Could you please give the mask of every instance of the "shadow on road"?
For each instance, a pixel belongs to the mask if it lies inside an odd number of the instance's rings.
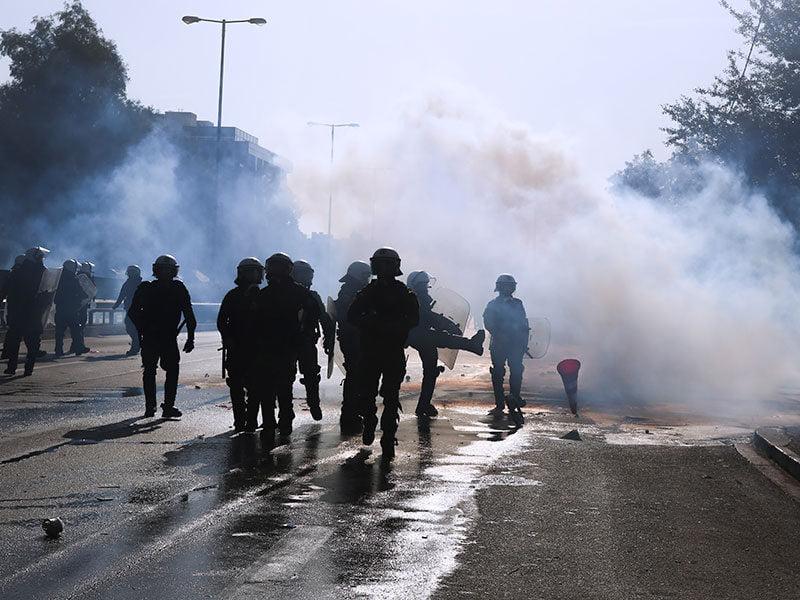
[[[64,437],[71,440],[88,440],[96,442],[126,438],[135,435],[149,433],[160,429],[161,425],[167,419],[160,419],[150,420],[146,422],[138,423],[143,417],[134,417],[117,422],[86,429],[73,430],[64,434]]]

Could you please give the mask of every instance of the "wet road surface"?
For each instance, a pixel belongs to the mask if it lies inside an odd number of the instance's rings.
[[[122,357],[123,337],[91,341],[99,351],[83,358],[41,363],[34,377],[0,381],[0,596],[4,598],[423,598],[430,597],[587,598],[738,597],[741,590],[761,598],[783,597],[798,584],[800,513],[797,502],[743,457],[734,445],[748,443],[751,423],[692,418],[651,407],[633,414],[614,414],[600,405],[576,420],[566,413],[557,384],[546,368],[532,374],[536,385],[522,431],[485,416],[492,402],[483,360],[468,361],[440,380],[442,417],[421,428],[412,413],[419,367],[411,365],[396,460],[385,464],[378,445],[364,449],[359,439],[338,434],[337,380],[324,387],[325,420],[313,423],[301,400],[292,439],[271,444],[259,435],[233,435],[227,389],[219,384],[217,342],[213,334],[200,334],[196,352],[183,357],[178,404],[185,413],[182,420],[143,419],[139,362]],[[41,518],[60,515],[67,529],[60,540],[46,540],[40,528]],[[577,426],[583,442],[559,439]],[[788,399],[784,411],[797,410]]]

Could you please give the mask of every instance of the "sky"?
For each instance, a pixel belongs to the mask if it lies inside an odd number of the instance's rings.
[[[648,147],[663,157],[661,128],[666,124],[659,107],[710,81],[724,67],[726,50],[743,47],[732,18],[716,0],[613,0],[371,1],[363,0],[270,2],[238,0],[138,0],[134,2],[87,0],[83,1],[107,36],[116,42],[130,69],[129,95],[160,110],[186,110],[215,121],[219,70],[219,25],[204,23],[187,26],[179,18],[186,13],[211,18],[266,17],[267,26],[230,25],[227,38],[223,124],[235,125],[259,137],[261,144],[293,161],[326,160],[329,150],[327,132],[307,126],[307,121],[358,121],[360,129],[341,132],[342,151],[347,151],[348,136],[368,136],[396,118],[398,104],[449,85],[467,91],[511,121],[522,123],[533,131],[556,138],[578,158],[584,178],[602,182],[634,154]],[[60,0],[0,0],[0,27],[27,29],[32,16],[53,13],[63,5]],[[8,76],[7,62],[0,61],[0,81]]]

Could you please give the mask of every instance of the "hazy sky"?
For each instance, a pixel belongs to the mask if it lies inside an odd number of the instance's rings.
[[[307,120],[358,121],[363,126],[342,136],[368,136],[396,114],[398,100],[418,96],[445,84],[473,91],[508,119],[527,123],[533,130],[562,137],[579,158],[587,177],[601,178],[621,167],[625,159],[648,146],[658,151],[662,142],[660,105],[707,82],[724,67],[726,50],[742,46],[732,19],[716,0],[613,0],[371,1],[363,0],[270,2],[237,0],[139,0],[135,2],[84,0],[106,35],[115,40],[130,69],[129,95],[162,110],[187,110],[213,121],[216,115],[220,27],[210,24],[184,25],[179,18],[186,13],[213,18],[265,17],[269,22],[264,28],[246,24],[230,26],[226,50],[224,123],[235,125],[258,136],[262,144],[294,160],[324,159],[328,151],[326,133],[308,129]],[[59,0],[0,0],[0,27],[27,28],[32,16],[52,13],[63,5]],[[2,63],[0,78],[7,78],[7,64]]]

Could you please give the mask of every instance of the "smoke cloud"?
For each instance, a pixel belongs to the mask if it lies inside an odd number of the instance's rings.
[[[795,230],[776,215],[763,197],[750,191],[737,174],[715,165],[702,165],[705,187],[690,196],[666,202],[591,187],[580,179],[580,157],[569,156],[567,141],[533,134],[525,125],[510,122],[474,97],[450,90],[408,102],[399,109],[393,127],[376,134],[351,136],[338,156],[333,176],[335,194],[334,231],[343,238],[335,264],[341,271],[351,259],[367,257],[377,245],[393,245],[401,252],[405,272],[423,268],[469,299],[477,318],[492,295],[495,277],[504,271],[516,275],[529,316],[549,316],[553,327],[553,352],[574,355],[583,360],[582,387],[587,397],[645,402],[681,401],[734,411],[774,395],[781,387],[798,383],[798,295],[800,283]],[[297,162],[289,183],[297,198],[302,224],[323,222],[329,167]]]

